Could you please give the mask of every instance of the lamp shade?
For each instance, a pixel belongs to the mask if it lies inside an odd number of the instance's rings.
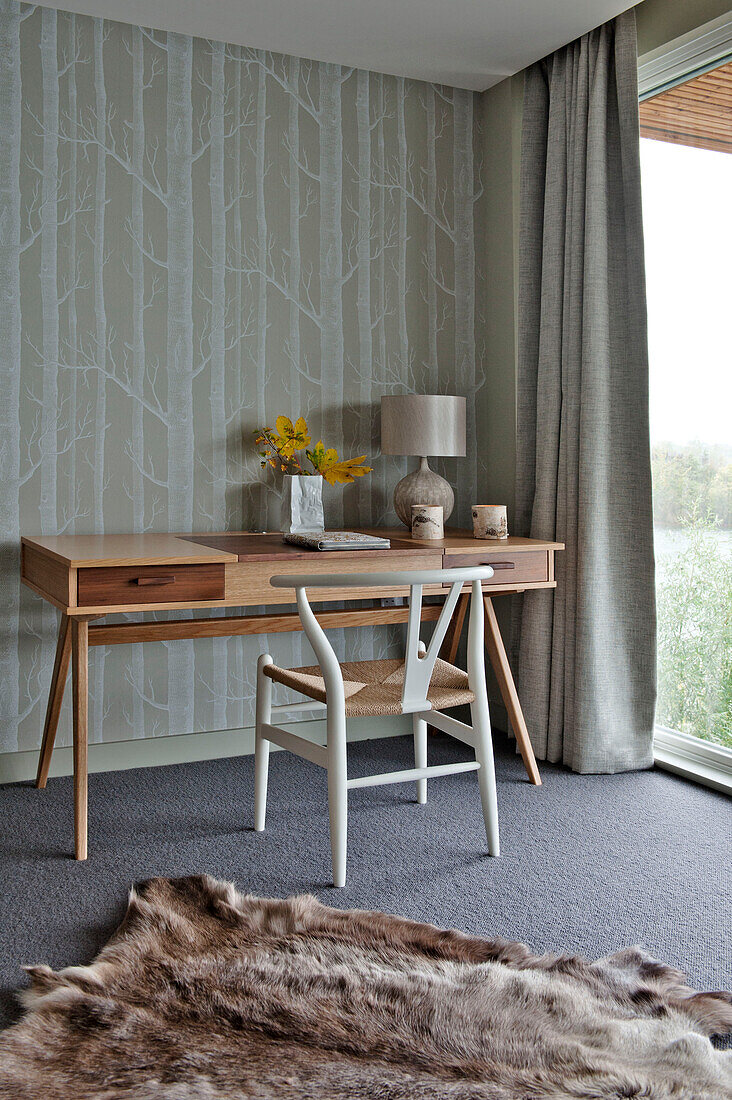
[[[466,452],[466,398],[457,396],[404,394],[381,397],[381,450],[383,454],[417,456],[464,456]]]

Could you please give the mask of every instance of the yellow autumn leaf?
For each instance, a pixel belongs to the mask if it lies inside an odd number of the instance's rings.
[[[337,483],[348,483],[353,482],[355,478],[363,476],[372,471],[372,468],[362,465],[366,456],[363,455],[353,459],[348,459],[330,466],[323,475],[330,485],[334,485]]]
[[[325,450],[321,439],[315,446],[312,451],[307,449],[306,456],[312,463],[317,473],[322,474],[322,468],[325,457]]]
[[[288,416],[279,416],[276,421],[276,430],[279,437],[277,441],[281,454],[285,457],[289,458],[297,451],[307,447],[311,441],[305,419],[299,416],[294,425]]]
[[[334,485],[338,483],[351,483],[358,477],[363,476],[373,469],[363,465],[366,455],[359,456],[353,459],[340,460],[335,449],[325,449],[320,440],[311,453],[307,452],[308,456],[317,470],[329,484]]]

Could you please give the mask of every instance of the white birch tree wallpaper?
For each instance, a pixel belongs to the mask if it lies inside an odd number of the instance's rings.
[[[440,467],[456,488],[455,522],[465,525],[483,470],[474,409],[483,380],[475,233],[481,189],[475,96],[467,92],[138,28],[0,0],[0,752],[38,747],[55,641],[56,613],[18,584],[19,533],[256,530],[278,526],[279,483],[260,469],[252,432],[281,413],[306,416],[316,436],[351,455],[366,453],[375,473],[346,488],[324,490],[328,526],[395,522],[390,496],[408,461],[379,456],[378,409],[382,393],[414,391],[460,393],[469,399],[469,456]],[[268,644],[281,662],[299,662],[302,642],[295,634],[249,638],[94,649],[91,655],[91,740],[116,740],[250,725],[256,655]],[[345,654],[369,656],[388,645],[389,636],[352,632],[339,640]],[[59,743],[69,743],[69,714],[64,713]]]

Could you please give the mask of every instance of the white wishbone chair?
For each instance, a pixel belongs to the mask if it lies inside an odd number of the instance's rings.
[[[484,633],[481,582],[494,575],[490,565],[472,568],[357,574],[286,575],[271,578],[273,587],[295,589],[300,622],[317,658],[318,666],[291,669],[279,668],[268,653],[259,656],[257,670],[255,768],[255,831],[264,831],[270,742],[327,769],[333,877],[335,886],[345,886],[347,837],[347,791],[352,788],[416,780],[418,803],[426,802],[427,778],[477,770],[489,854],[500,855],[495,776],[484,662]],[[307,588],[387,588],[396,586],[410,586],[405,659],[365,661],[341,665],[308,602]],[[379,716],[389,714],[411,714],[413,722],[415,768],[349,779],[347,775],[346,716]],[[465,582],[472,585],[468,637],[468,674],[437,657]],[[475,760],[427,767],[427,722],[475,749]],[[272,715],[315,710],[325,711],[327,736],[324,747],[272,724]],[[447,585],[451,586],[428,647],[419,640],[423,585]],[[272,681],[278,682],[308,697],[311,701],[272,706]],[[471,726],[442,713],[444,709],[466,704],[471,706]]]

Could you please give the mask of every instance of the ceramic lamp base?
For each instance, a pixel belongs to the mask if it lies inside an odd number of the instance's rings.
[[[454,493],[448,482],[442,477],[430,469],[426,458],[421,458],[419,468],[406,476],[397,484],[394,494],[394,508],[401,522],[411,531],[412,505],[440,505],[443,509],[443,519],[445,524],[454,509]]]

